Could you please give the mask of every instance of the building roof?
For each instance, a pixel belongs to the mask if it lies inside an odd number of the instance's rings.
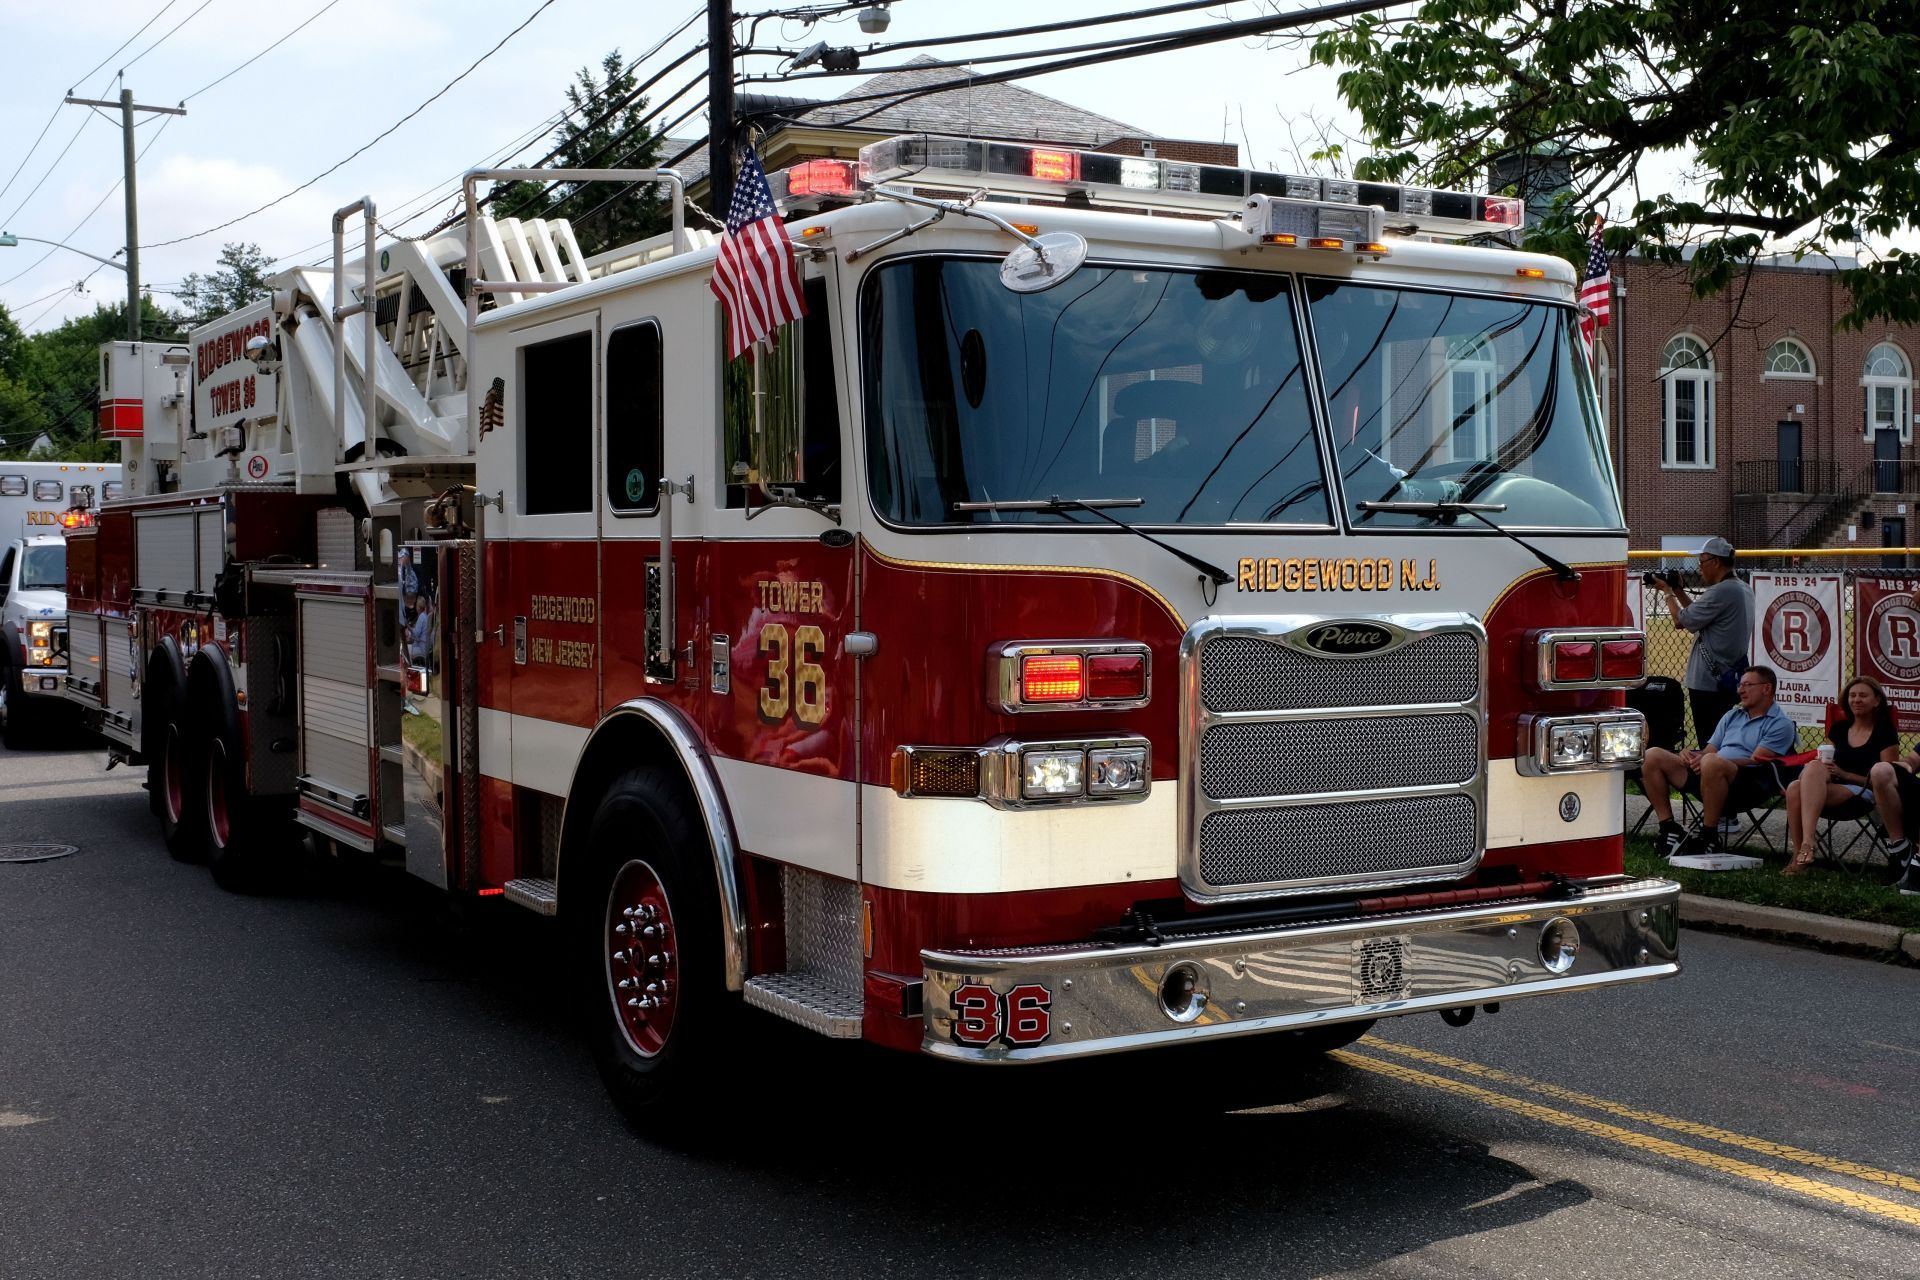
[[[1015,83],[970,84],[926,94],[926,87],[963,80],[981,73],[971,68],[941,65],[923,54],[901,69],[875,74],[839,96],[862,101],[820,100],[784,95],[741,95],[736,107],[770,132],[786,124],[815,128],[842,128],[868,134],[931,133],[977,138],[1042,141],[1092,149],[1121,138],[1155,139],[1159,135],[1075,106]],[[706,178],[709,167],[704,144],[675,165],[689,186]],[[867,100],[871,94],[894,94],[893,100]]]

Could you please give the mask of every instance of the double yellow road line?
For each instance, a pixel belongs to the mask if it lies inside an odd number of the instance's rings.
[[[1392,1056],[1343,1049],[1330,1055],[1342,1064],[1410,1084],[1463,1097],[1532,1119],[1766,1185],[1848,1207],[1920,1228],[1920,1207],[1651,1135],[1410,1066],[1402,1059],[1503,1085],[1646,1126],[1711,1141],[1774,1159],[1920,1195],[1920,1179],[1691,1121],[1636,1108],[1494,1068],[1405,1045],[1369,1038],[1358,1047]]]

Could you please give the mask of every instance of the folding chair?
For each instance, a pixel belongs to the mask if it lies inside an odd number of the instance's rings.
[[[1721,821],[1720,845],[1731,852],[1756,840],[1769,854],[1780,855],[1785,852],[1765,829],[1765,820],[1781,807],[1787,786],[1792,782],[1799,766],[1814,757],[1812,753],[1744,765],[1730,790]],[[1726,831],[1730,823],[1732,835]]]
[[[1646,746],[1678,751],[1684,725],[1685,703],[1684,692],[1678,680],[1667,677],[1651,676],[1641,688],[1629,690],[1626,695],[1627,706],[1642,713],[1647,722]],[[1682,796],[1682,825],[1690,825],[1695,818],[1691,798]],[[1652,813],[1650,806],[1642,812],[1629,834],[1638,834]],[[1625,774],[1627,780],[1645,789],[1641,771],[1635,768]]]
[[[1880,826],[1877,809],[1872,801],[1864,798],[1856,798],[1824,812],[1815,834],[1820,859],[1844,871],[1863,872],[1876,864],[1887,867],[1884,832]],[[1864,840],[1866,847],[1859,859],[1850,861],[1848,857]]]

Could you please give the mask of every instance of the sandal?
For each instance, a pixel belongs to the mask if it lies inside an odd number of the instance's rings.
[[[1817,856],[1817,849],[1811,846],[1803,846],[1782,870],[1781,874],[1786,877],[1794,877],[1803,874],[1813,866]]]

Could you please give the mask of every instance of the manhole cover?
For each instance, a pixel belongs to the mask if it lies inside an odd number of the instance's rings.
[[[54,860],[75,854],[79,851],[77,846],[61,844],[0,844],[0,863],[30,863]]]

